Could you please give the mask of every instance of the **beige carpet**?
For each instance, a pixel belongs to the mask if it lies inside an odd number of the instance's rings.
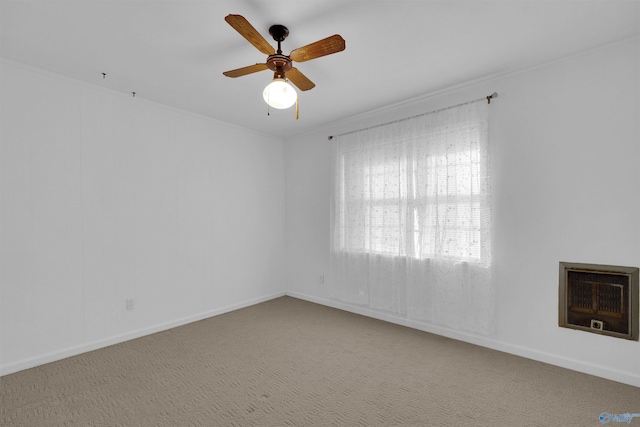
[[[633,387],[467,344],[284,296],[272,301],[0,378],[0,425],[9,426],[451,426],[598,426],[601,412],[616,414],[640,412],[640,388]],[[640,425],[640,418],[634,418],[629,425]],[[611,425],[628,425],[611,421]]]

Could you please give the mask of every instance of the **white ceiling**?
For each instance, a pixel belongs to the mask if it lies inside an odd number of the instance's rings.
[[[0,1],[0,56],[122,92],[193,112],[284,138],[326,125],[331,122],[480,79],[512,72],[579,52],[640,35],[640,0],[585,1],[579,0],[496,1],[322,0],[99,1],[95,0],[57,1]],[[300,93],[300,120],[295,120],[294,109],[268,111],[261,92],[273,76],[269,70],[234,79],[223,76],[221,72],[263,62],[267,59],[223,20],[227,14],[242,14],[271,43],[268,28],[274,23],[286,25],[291,33],[282,46],[283,53],[337,33],[346,40],[346,51],[294,65],[317,85],[313,90]]]

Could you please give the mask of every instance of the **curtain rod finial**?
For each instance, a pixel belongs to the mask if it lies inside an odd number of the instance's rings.
[[[498,93],[497,92],[493,92],[492,94],[486,97],[488,104],[490,104],[491,100],[491,99],[496,98],[498,97]]]
[[[328,136],[328,140],[331,140],[335,137],[331,135],[332,136]]]

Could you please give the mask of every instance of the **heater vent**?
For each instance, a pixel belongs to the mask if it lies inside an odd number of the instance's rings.
[[[638,268],[616,266],[570,263],[560,262],[559,310],[559,326],[634,340],[638,340]]]

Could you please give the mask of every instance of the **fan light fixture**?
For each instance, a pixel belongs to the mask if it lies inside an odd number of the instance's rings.
[[[295,104],[297,100],[297,94],[293,86],[288,83],[286,79],[282,78],[274,78],[272,82],[266,86],[263,93],[263,97],[266,103],[271,107],[278,109],[285,109],[289,108]]]

